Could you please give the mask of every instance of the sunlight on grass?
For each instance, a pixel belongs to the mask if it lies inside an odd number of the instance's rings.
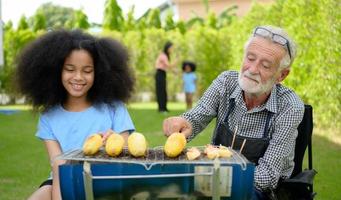
[[[0,108],[0,110],[28,110],[32,109],[32,106],[28,105],[1,105]]]
[[[335,128],[332,127],[328,128],[323,128],[318,127],[314,128],[313,134],[315,134],[323,137],[327,139],[332,142],[337,143],[335,144],[341,145],[341,130],[339,130]]]

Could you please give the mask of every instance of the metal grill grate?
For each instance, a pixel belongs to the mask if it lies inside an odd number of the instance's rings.
[[[58,159],[73,161],[101,162],[108,163],[108,162],[119,163],[131,163],[145,165],[146,169],[150,169],[153,165],[158,164],[208,164],[213,165],[214,160],[208,159],[203,152],[198,159],[194,160],[188,160],[184,152],[183,152],[178,156],[174,158],[167,157],[164,153],[163,147],[157,147],[153,148],[149,148],[147,151],[146,156],[142,157],[134,157],[130,155],[127,148],[123,149],[123,151],[120,155],[116,157],[112,157],[106,154],[103,148],[96,154],[92,156],[88,156],[83,154],[82,150],[76,150],[67,152],[58,157]],[[232,156],[229,158],[219,158],[219,162],[222,164],[240,164],[244,169],[246,166],[246,160],[237,152],[231,149],[228,149],[232,152]],[[205,147],[198,147],[202,153],[204,148]]]

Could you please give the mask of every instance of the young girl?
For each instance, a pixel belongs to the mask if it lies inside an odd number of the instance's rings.
[[[58,154],[75,149],[81,149],[85,140],[90,134],[114,131],[121,134],[126,138],[135,129],[124,104],[129,98],[133,90],[134,79],[128,67],[128,56],[125,48],[117,41],[107,38],[96,38],[79,30],[67,31],[61,30],[49,32],[28,45],[19,56],[16,74],[16,79],[19,91],[31,102],[35,110],[42,111],[39,120],[38,129],[36,136],[44,142],[52,167],[52,176],[47,181],[43,182],[39,189],[33,193],[29,199],[61,199],[58,174],[58,165],[63,164],[65,161],[55,159]],[[108,135],[104,134],[104,140]]]
[[[184,61],[182,65],[183,75],[183,84],[186,100],[186,102],[187,110],[192,108],[193,100],[193,95],[196,89],[196,80],[197,78],[195,72],[196,64],[192,62],[186,61]]]

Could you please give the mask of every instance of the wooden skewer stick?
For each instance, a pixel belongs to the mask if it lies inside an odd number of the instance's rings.
[[[238,130],[238,126],[236,126],[235,133],[234,131],[233,138],[231,146],[231,149],[233,149],[234,142],[235,140],[236,134]]]
[[[240,153],[242,153],[242,151],[246,142],[246,139],[244,139],[242,145],[240,149]]]

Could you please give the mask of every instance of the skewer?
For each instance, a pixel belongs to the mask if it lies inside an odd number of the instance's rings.
[[[231,146],[231,149],[233,149],[234,142],[235,140],[236,134],[238,130],[238,126],[236,126],[235,133],[234,131],[233,138]]]
[[[242,153],[242,151],[246,142],[246,139],[244,139],[242,145],[240,149],[240,153]]]

